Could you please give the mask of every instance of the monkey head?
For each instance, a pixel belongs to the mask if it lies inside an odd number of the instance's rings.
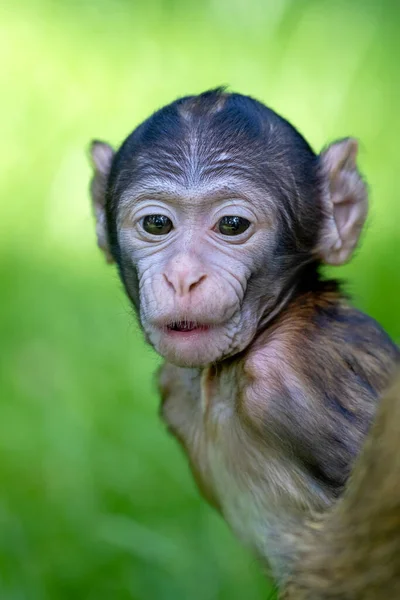
[[[93,165],[92,195],[97,224],[98,242],[108,260],[116,262],[123,284],[137,312],[147,339],[166,360],[181,366],[204,366],[242,351],[266,322],[272,319],[304,278],[299,273],[316,278],[319,263],[342,264],[348,260],[357,242],[367,211],[366,190],[356,166],[357,142],[349,138],[333,144],[317,156],[305,140],[287,121],[265,106],[249,97],[215,90],[193,97],[182,98],[156,112],[129,135],[116,154],[108,144],[96,141],[90,146]]]

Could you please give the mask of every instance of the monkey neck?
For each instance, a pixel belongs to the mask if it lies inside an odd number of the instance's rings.
[[[309,294],[310,292],[315,294],[324,293],[336,294],[339,298],[344,295],[342,291],[340,282],[335,279],[325,279],[321,272],[322,266],[319,262],[316,262],[305,265],[300,272],[296,272],[295,277],[296,284],[295,289],[295,293],[298,295]]]
[[[292,273],[287,279],[287,283],[280,293],[272,309],[268,308],[262,315],[257,331],[257,335],[273,325],[286,310],[290,306],[299,301],[300,302],[304,299],[312,299],[315,301],[322,296],[328,299],[333,303],[337,303],[345,297],[339,281],[334,279],[325,279],[321,273],[321,264],[318,262],[312,262],[293,269]]]

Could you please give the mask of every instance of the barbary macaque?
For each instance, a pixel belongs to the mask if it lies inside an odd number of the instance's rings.
[[[367,190],[356,164],[357,140],[349,138],[332,143],[318,156],[292,125],[265,106],[252,98],[218,89],[200,95],[182,98],[156,112],[129,135],[116,154],[108,144],[96,141],[90,146],[94,171],[92,193],[99,245],[109,261],[114,261],[147,340],[165,360],[159,374],[162,418],[186,451],[197,484],[208,501],[217,508],[240,539],[258,556],[281,586],[290,579],[298,564],[298,552],[292,536],[316,513],[325,513],[340,497],[399,357],[399,350],[375,320],[354,309],[338,283],[320,275],[321,264],[340,265],[348,261],[356,248],[367,213]]]

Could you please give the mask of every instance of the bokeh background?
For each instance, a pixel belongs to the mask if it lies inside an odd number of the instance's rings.
[[[117,145],[149,113],[177,97],[223,84],[264,101],[292,121],[318,150],[332,139],[351,134],[360,138],[360,165],[370,184],[371,214],[362,247],[352,264],[336,272],[347,279],[356,304],[377,318],[400,341],[399,58],[400,3],[386,1],[278,0],[75,0],[67,1],[2,2],[0,9],[0,464],[0,600],[149,600],[261,600],[272,594],[256,563],[234,539],[224,524],[198,496],[182,454],[159,422],[152,374],[159,360],[143,342],[113,268],[106,266],[96,246],[87,189],[90,174],[87,156],[88,141],[96,136]]]

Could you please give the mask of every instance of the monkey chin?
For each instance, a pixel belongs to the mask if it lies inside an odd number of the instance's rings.
[[[202,326],[186,331],[178,331],[165,328],[160,328],[152,327],[148,334],[149,341],[160,355],[170,362],[180,367],[193,368],[198,368],[205,367],[222,359],[231,354],[232,342],[231,337],[227,335],[222,326],[213,326],[208,327]]]

